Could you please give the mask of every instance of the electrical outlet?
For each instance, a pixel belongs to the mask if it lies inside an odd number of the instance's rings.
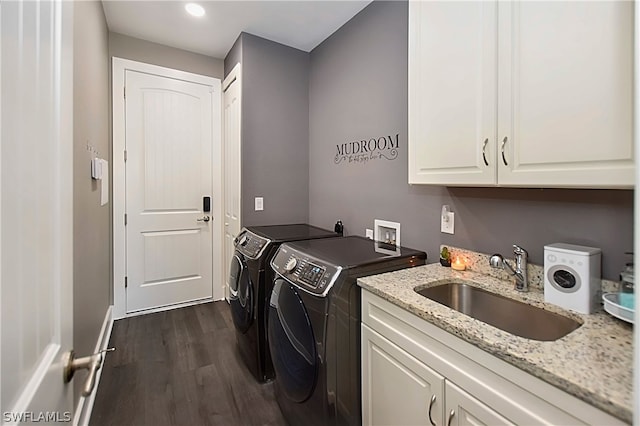
[[[255,197],[255,211],[262,211],[264,210],[263,197]]]
[[[366,238],[372,239],[374,238],[374,234],[372,229],[366,229]]]
[[[441,232],[443,233],[454,234],[454,222],[455,214],[452,212],[447,212],[442,215],[441,220]]]

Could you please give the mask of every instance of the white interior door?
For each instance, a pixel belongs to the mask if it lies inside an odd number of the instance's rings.
[[[1,104],[0,195],[1,277],[0,281],[1,373],[0,410],[3,424],[61,421],[69,421],[73,418],[72,386],[64,384],[61,361],[62,354],[72,348],[72,295],[73,263],[72,256],[73,204],[72,200],[73,50],[73,3],[60,0],[36,2],[0,2],[1,28]]]
[[[125,75],[126,93],[126,252],[127,286],[126,311],[131,312],[205,299],[213,298],[213,257],[212,250],[214,225],[221,219],[203,210],[203,197],[212,197],[212,152],[213,132],[212,87],[168,77],[128,70]]]
[[[223,83],[224,97],[224,126],[225,178],[224,191],[225,195],[224,212],[224,242],[225,298],[229,298],[229,283],[231,259],[234,253],[234,240],[241,230],[240,210],[241,200],[241,65],[237,64],[227,77]]]

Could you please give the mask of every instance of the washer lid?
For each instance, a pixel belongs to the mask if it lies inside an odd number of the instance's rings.
[[[601,249],[599,248],[577,245],[570,244],[564,243],[555,243],[553,244],[545,245],[544,248],[545,250],[550,249],[557,252],[561,252],[571,254],[575,254],[592,255],[596,254],[601,253]]]

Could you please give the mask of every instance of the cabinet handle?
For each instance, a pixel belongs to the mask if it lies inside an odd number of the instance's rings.
[[[450,426],[451,426],[451,422],[455,414],[455,411],[453,410],[451,410],[448,417],[447,425]]]
[[[431,415],[432,409],[432,408],[436,400],[436,394],[432,395],[429,405],[428,411],[428,415],[430,423],[432,426],[436,426],[436,425],[432,419],[432,413]]]
[[[486,157],[486,147],[488,143],[488,139],[487,137],[484,141],[482,149],[482,152],[483,160],[486,166],[489,166],[489,164]]]
[[[506,161],[505,155],[505,151],[504,151],[506,143],[508,142],[508,138],[505,136],[502,142],[501,147],[501,153],[504,165],[507,166],[508,166],[507,159]]]

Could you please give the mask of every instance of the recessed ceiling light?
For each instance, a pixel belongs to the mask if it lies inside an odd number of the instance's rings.
[[[198,4],[194,3],[187,3],[185,6],[186,11],[190,14],[196,17],[201,17],[205,15],[205,11],[203,7]]]

